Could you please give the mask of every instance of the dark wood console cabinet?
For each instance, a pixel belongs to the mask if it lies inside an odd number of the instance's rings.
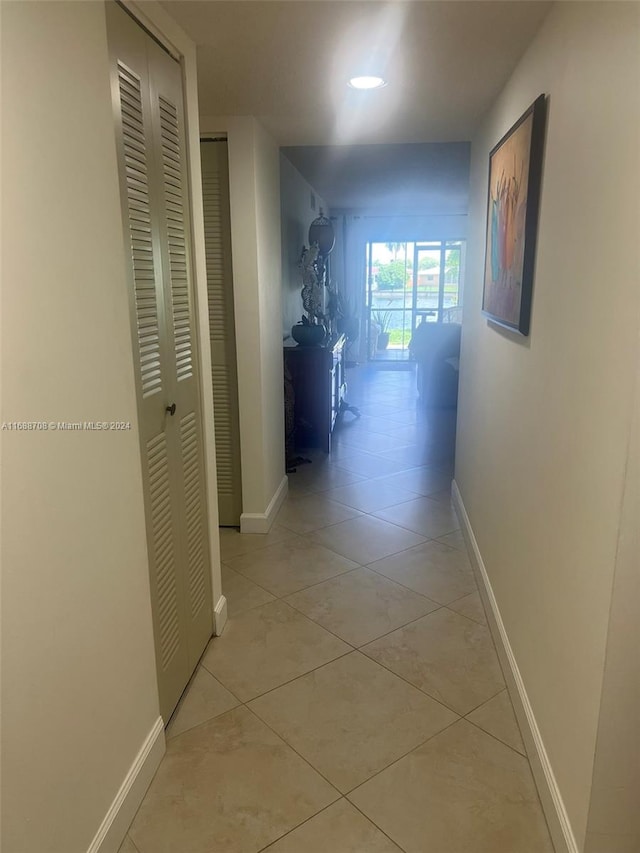
[[[284,345],[284,360],[290,374],[293,396],[294,426],[295,432],[294,441],[296,448],[318,447],[329,453],[331,448],[331,435],[346,392],[344,352],[346,337],[342,335],[323,346],[305,347],[287,341]]]

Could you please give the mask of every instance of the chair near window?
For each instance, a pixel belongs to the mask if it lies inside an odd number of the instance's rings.
[[[423,321],[415,330],[409,345],[410,357],[417,362],[417,385],[419,398],[426,406],[442,408],[457,408],[461,327],[460,323],[437,323]]]

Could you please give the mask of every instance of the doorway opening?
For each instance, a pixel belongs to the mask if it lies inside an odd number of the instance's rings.
[[[409,344],[416,328],[422,323],[459,323],[461,319],[465,248],[465,240],[425,240],[420,242],[367,242],[366,247],[366,270],[365,299],[367,326],[367,353],[369,361],[409,361]]]

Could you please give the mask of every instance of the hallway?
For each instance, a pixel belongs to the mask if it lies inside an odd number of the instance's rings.
[[[211,643],[168,729],[168,750],[120,853],[258,853],[395,853],[551,853],[552,847],[450,496],[456,412],[417,408],[414,370],[393,370],[364,366],[348,371],[349,402],[361,408],[360,420],[347,415],[335,433],[331,457],[313,451],[312,462],[290,475],[290,494],[268,536],[242,535],[233,530],[221,530],[224,589],[231,617],[223,635]]]

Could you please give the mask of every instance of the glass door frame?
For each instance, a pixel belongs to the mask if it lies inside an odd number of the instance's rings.
[[[457,307],[461,307],[466,250],[466,237],[450,237],[418,241],[404,240],[405,271],[408,259],[407,245],[413,244],[413,260],[411,305],[406,304],[407,287],[406,282],[403,291],[403,307],[377,309],[372,306],[373,288],[373,246],[377,244],[387,245],[383,240],[367,240],[365,246],[365,309],[367,313],[366,331],[367,361],[396,360],[372,357],[369,350],[371,334],[372,314],[375,310],[410,313],[410,336],[416,330],[419,321],[442,324],[443,322],[446,282],[446,268],[447,251],[457,249],[460,253],[460,258],[457,287]],[[419,254],[427,250],[439,253],[440,258],[439,269],[437,308],[419,308],[418,303]],[[408,351],[408,347],[403,347],[403,351]]]
[[[388,311],[393,315],[402,313],[403,317],[403,332],[405,328],[405,317],[408,313],[411,318],[409,322],[413,322],[413,305],[406,305],[407,288],[406,281],[402,291],[403,297],[403,303],[401,308],[388,307],[380,308],[372,306],[373,288],[373,246],[379,244],[386,245],[385,241],[373,240],[368,240],[365,245],[365,300],[364,305],[367,317],[366,328],[366,353],[368,362],[397,361],[398,359],[371,356],[370,351],[372,313],[376,311],[384,312]],[[407,270],[408,254],[407,246],[413,241],[403,241],[405,271]],[[408,343],[413,330],[410,330],[407,340],[407,346],[403,345],[400,352],[406,353],[406,358],[400,359],[408,361]]]
[[[453,241],[442,240],[414,243],[413,276],[412,312],[412,330],[416,330],[418,317],[423,321],[430,322],[426,318],[436,313],[436,322],[441,324],[444,304],[444,286],[447,243]],[[436,309],[418,308],[418,301],[419,254],[423,251],[439,251],[440,257],[438,291],[438,304]]]

